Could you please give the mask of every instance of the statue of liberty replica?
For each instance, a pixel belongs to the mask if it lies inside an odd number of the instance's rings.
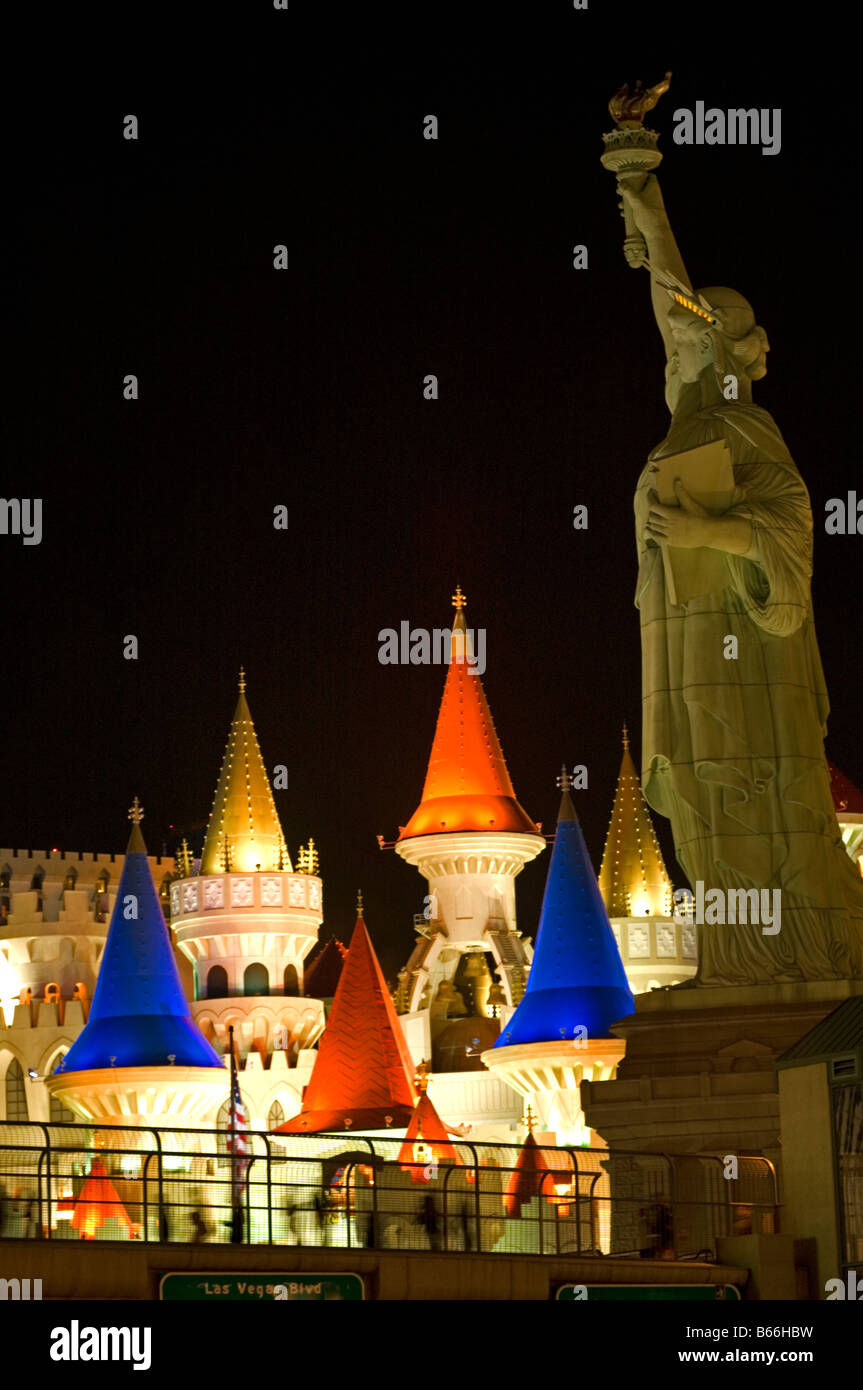
[[[641,623],[643,711],[642,782],[647,803],[671,822],[677,857],[690,882],[750,903],[766,889],[781,906],[777,929],[729,918],[698,925],[698,988],[863,979],[863,880],[843,847],[831,795],[824,740],[829,706],[811,606],[813,520],[808,492],[772,415],[752,402],[752,383],[766,375],[767,336],[746,299],[731,288],[694,289],[675,239],[654,170],[660,161],[656,134],[641,123],[669,84],[669,76],[652,90],[622,88],[609,106],[617,128],[605,137],[604,165],[615,173],[627,230],[624,250],[630,266],[648,268],[653,309],[666,354],[665,397],[671,418],[667,435],[651,452],[634,494],[638,566],[636,601]]]

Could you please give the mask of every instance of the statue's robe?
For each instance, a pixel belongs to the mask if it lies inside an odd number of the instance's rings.
[[[780,981],[863,977],[863,880],[844,849],[833,805],[823,743],[829,706],[811,608],[812,514],[807,491],[771,414],[750,404],[729,401],[674,418],[667,438],[654,450],[639,481],[635,501],[639,569],[636,602],[640,611],[643,669],[643,791],[650,806],[671,820],[677,857],[693,888],[781,890],[781,927],[778,935],[763,935],[760,925],[700,925],[698,985],[756,984]],[[645,538],[649,488],[655,486],[653,461],[721,438],[728,442],[737,490],[728,516],[746,517],[753,525],[758,559],[725,555],[727,582],[720,590],[675,607],[668,601],[661,550]],[[738,659],[725,659],[726,636],[738,638]]]

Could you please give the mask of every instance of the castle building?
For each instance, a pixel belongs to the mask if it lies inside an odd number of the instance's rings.
[[[111,1120],[125,1124],[226,1125],[229,1100],[223,1056],[233,1027],[243,1101],[252,1128],[317,1133],[322,1114],[365,1127],[384,1116],[381,1130],[402,1132],[414,1113],[415,1087],[398,1089],[417,1067],[428,1071],[428,1106],[436,1107],[442,1132],[512,1141],[527,1102],[549,1142],[598,1143],[581,1110],[581,1083],[612,1080],[624,1049],[609,1027],[631,1011],[631,995],[687,979],[696,970],[694,931],[671,916],[671,887],[624,734],[622,759],[598,885],[573,806],[566,772],[535,952],[516,926],[515,878],[544,847],[546,838],[517,801],[479,675],[475,673],[461,590],[457,588],[449,665],[422,796],[394,848],[427,881],[429,909],[395,994],[398,1067],[383,1066],[387,1092],[378,1104],[360,1105],[339,1075],[380,1073],[337,1019],[323,1032],[350,956],[333,938],[314,951],[323,919],[322,888],[313,841],[291,861],[245,693],[243,673],[200,862],[148,857],[136,820],[126,856],[0,853],[0,1116],[20,1120]],[[831,785],[845,847],[863,868],[863,795],[831,764]],[[361,992],[372,1013],[383,982],[359,908],[352,975],[365,970]],[[169,999],[168,1018],[154,1033],[150,1001]],[[185,991],[169,944],[172,938],[192,981]],[[130,902],[143,904],[139,918],[124,916]]]

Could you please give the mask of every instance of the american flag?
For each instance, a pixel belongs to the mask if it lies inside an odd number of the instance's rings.
[[[229,1129],[226,1136],[226,1144],[227,1152],[235,1157],[233,1168],[236,1185],[234,1197],[238,1199],[243,1192],[249,1159],[250,1146],[248,1136],[248,1121],[239,1087],[234,1058],[232,1052],[231,1081],[231,1102],[229,1116]]]

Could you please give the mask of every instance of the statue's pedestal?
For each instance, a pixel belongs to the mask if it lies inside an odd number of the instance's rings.
[[[656,1152],[735,1154],[762,1154],[779,1167],[779,1108],[775,1059],[849,996],[863,993],[863,980],[704,989],[698,988],[652,992],[635,997],[635,1014],[615,1025],[612,1031],[626,1041],[626,1053],[613,1080],[582,1082],[581,1098],[587,1124],[602,1136],[609,1148]]]

